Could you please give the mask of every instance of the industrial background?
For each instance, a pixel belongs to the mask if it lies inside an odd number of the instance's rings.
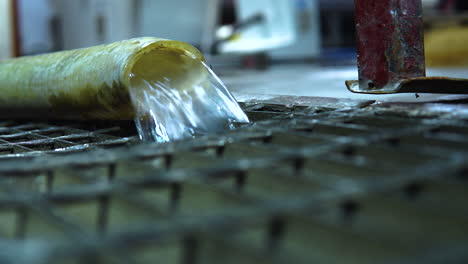
[[[468,81],[468,3],[464,0],[422,0],[381,0],[9,0],[0,0],[0,61],[16,57],[87,47],[142,36],[153,36],[188,42],[203,51],[212,69],[217,73],[239,102],[251,121],[226,132],[161,144],[140,142],[133,121],[93,121],[0,119],[0,263],[175,263],[190,264],[213,263],[466,263],[468,259]],[[394,94],[377,95],[387,88],[369,71],[382,65],[371,59],[385,53],[389,64],[402,60],[403,69],[392,72],[396,66],[387,70]],[[389,27],[402,44],[393,50],[395,43],[387,40],[385,30]],[[380,11],[402,18],[386,23]],[[372,18],[379,22],[369,25],[373,31],[363,29]]]

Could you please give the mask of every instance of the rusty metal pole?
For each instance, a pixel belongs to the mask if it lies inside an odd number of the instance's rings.
[[[426,77],[425,69],[423,13],[421,0],[355,0],[357,37],[358,43],[358,59],[359,81],[346,81],[349,90],[358,93],[384,94],[395,93],[435,93],[468,94],[468,79],[440,77]]]
[[[422,4],[421,0],[355,0],[358,49],[359,87],[354,87],[362,92],[370,92],[391,89],[400,84],[402,80],[418,77],[425,77],[424,34],[424,29],[422,15]]]

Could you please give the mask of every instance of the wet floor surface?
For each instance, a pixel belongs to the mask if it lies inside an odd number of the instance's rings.
[[[446,100],[453,100],[463,98],[468,98],[467,96],[440,94],[419,94],[419,98],[414,94],[376,95],[355,94],[348,91],[345,85],[345,80],[354,80],[358,79],[357,68],[353,66],[331,67],[321,67],[310,65],[285,65],[283,66],[276,66],[265,71],[243,70],[221,72],[221,77],[228,87],[236,97],[244,98],[249,95],[254,98],[257,95],[287,95],[342,98],[352,99],[371,100],[390,102],[420,102]],[[427,76],[442,76],[460,78],[468,78],[468,68],[447,68],[443,69],[428,69]]]

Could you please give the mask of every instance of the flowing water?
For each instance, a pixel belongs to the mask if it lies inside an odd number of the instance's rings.
[[[134,67],[131,74],[130,94],[136,113],[135,121],[141,140],[146,141],[167,142],[225,130],[233,128],[233,123],[238,122],[242,123],[249,122],[247,117],[238,104],[235,99],[215,73],[202,61],[188,53],[168,51],[156,51],[147,56],[145,55]]]

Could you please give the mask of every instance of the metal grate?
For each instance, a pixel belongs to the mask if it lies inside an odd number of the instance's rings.
[[[3,121],[0,125],[0,263],[326,263],[463,263],[468,259],[467,188],[468,116],[463,104],[381,104],[317,98],[281,98],[286,105],[273,100],[245,103],[243,107],[255,123],[239,124],[239,128],[226,133],[166,144],[139,144],[131,123],[44,123]]]

